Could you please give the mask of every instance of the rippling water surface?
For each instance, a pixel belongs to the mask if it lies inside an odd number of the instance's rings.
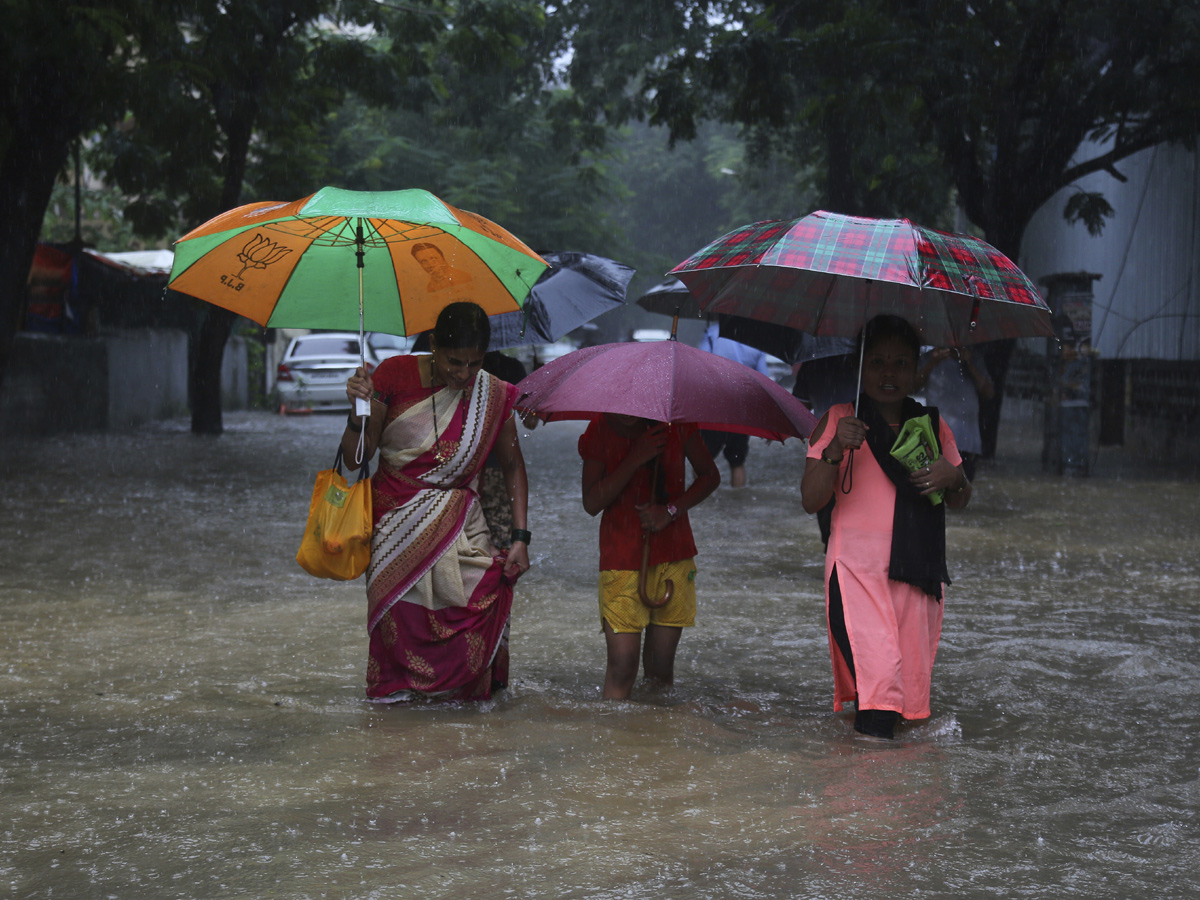
[[[314,581],[293,562],[314,473],[330,463],[341,420],[233,413],[221,439],[194,438],[181,420],[127,436],[84,436],[0,445],[0,882],[14,897],[559,898],[1098,898],[1193,897],[1200,891],[1200,609],[1197,601],[1200,488],[1167,472],[1118,466],[1085,481],[1042,477],[1033,454],[1014,442],[981,477],[972,507],[950,517],[951,574],[945,630],[934,675],[932,719],[906,728],[893,747],[854,741],[848,718],[833,714],[816,523],[798,509],[803,446],[752,442],[747,490],[722,489],[693,514],[701,567],[698,624],[683,635],[674,689],[611,704],[598,700],[604,658],[595,602],[596,524],[579,505],[578,425],[564,422],[527,435],[535,567],[520,585],[512,626],[513,686],[486,707],[386,709],[362,702],[365,638],[363,585]]]

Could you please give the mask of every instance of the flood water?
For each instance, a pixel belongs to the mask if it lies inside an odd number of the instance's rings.
[[[595,598],[597,523],[581,510],[575,423],[540,428],[523,441],[530,469],[534,568],[520,584],[512,624],[512,687],[485,707],[382,708],[362,701],[366,643],[364,586],[313,580],[293,562],[315,472],[331,462],[341,418],[233,413],[221,439],[193,438],[182,419],[126,436],[89,435],[0,444],[0,890],[16,898],[654,898],[1185,898],[1200,892],[1200,563],[1200,485],[1169,471],[1102,460],[1096,478],[1073,480],[1040,475],[1034,447],[1007,438],[997,463],[982,472],[971,508],[951,515],[948,537],[952,578],[928,721],[904,729],[894,746],[855,741],[848,716],[833,714],[816,522],[799,509],[803,445],[752,441],[748,489],[722,488],[692,515],[700,562],[698,625],[683,634],[674,689],[612,704],[598,699],[604,659]]]

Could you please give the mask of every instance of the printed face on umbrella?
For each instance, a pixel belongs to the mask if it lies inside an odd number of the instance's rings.
[[[426,291],[430,293],[454,289],[471,283],[474,279],[470,272],[450,265],[441,249],[431,242],[421,241],[413,245],[411,254],[425,272],[430,276]]]

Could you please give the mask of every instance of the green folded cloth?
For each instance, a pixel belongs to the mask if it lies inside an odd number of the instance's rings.
[[[919,417],[911,418],[904,423],[890,452],[909,472],[931,465],[940,455],[938,442],[928,414]],[[939,490],[927,496],[933,505],[942,504],[944,492]]]

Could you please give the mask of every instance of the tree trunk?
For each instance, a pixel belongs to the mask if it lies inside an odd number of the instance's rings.
[[[193,350],[190,397],[192,416],[192,430],[193,434],[220,435],[223,431],[221,376],[224,351],[236,315],[228,310],[212,305],[208,310]]]
[[[228,340],[236,314],[213,304],[208,310],[193,352],[189,393],[192,410],[192,432],[196,434],[219,435],[223,430],[221,395],[221,372],[225,345]],[[257,110],[256,104],[252,100],[240,106],[225,124],[228,141],[220,212],[234,208],[240,198],[246,170],[248,151]]]
[[[994,459],[998,440],[1007,373],[1016,344],[1015,340],[1005,340],[985,344],[979,349],[993,383],[994,391],[992,398],[980,401],[979,420],[981,443],[981,456],[986,459]],[[1009,221],[991,229],[984,230],[988,241],[1015,263],[1019,261],[1021,242],[1026,224],[1032,216],[1031,211],[1022,222]]]
[[[71,144],[78,132],[77,121],[55,70],[48,67],[28,74],[12,93],[21,104],[12,119],[17,139],[10,143],[0,165],[0,195],[6,199],[5,215],[0,220],[0,385],[4,378],[26,299],[26,287],[42,223],[56,177],[66,164]]]
[[[993,383],[994,391],[992,397],[986,400],[980,399],[979,422],[981,442],[981,455],[987,459],[994,459],[997,445],[1006,378],[1009,365],[1015,346],[1015,340],[1005,340],[985,344],[980,347],[980,352]]]

